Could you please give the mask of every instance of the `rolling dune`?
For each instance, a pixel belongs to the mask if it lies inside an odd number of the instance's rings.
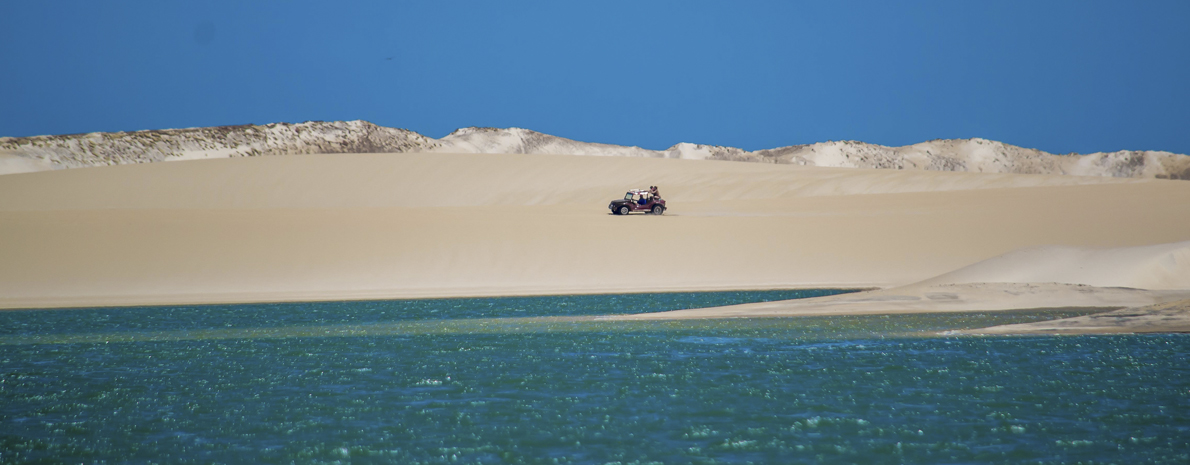
[[[0,308],[188,303],[818,287],[892,287],[925,280],[1017,249],[1050,245],[1078,247],[1134,247],[1190,241],[1190,183],[1167,180],[833,168],[677,159],[480,154],[337,154],[218,159],[74,169],[0,176]],[[605,205],[628,189],[656,184],[671,206],[665,216],[610,216]]]
[[[878,314],[983,311],[1074,307],[1115,309],[1125,307],[1145,307],[1190,299],[1190,241],[1177,243],[1115,248],[1080,248],[1064,246],[1044,246],[1024,248],[919,282],[893,288],[817,298],[634,315],[619,319],[666,319],[801,316],[843,314]],[[1178,308],[1185,312],[1178,324],[1184,326],[1190,319],[1190,308],[1183,304]],[[1052,328],[1047,324],[1013,325],[1013,329],[1039,327]],[[1159,327],[1154,318],[1144,322],[1148,326]]]

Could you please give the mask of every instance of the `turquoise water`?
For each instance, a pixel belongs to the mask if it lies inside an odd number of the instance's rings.
[[[1078,311],[663,322],[592,322],[589,315],[658,310],[799,296],[764,292],[554,297],[0,312],[0,462],[335,463],[1187,463],[1190,459],[1190,337],[1181,335],[1097,337],[938,337],[947,330],[1070,316]]]

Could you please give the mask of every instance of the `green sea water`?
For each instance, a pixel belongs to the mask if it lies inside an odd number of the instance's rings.
[[[648,322],[597,322],[591,315],[653,311],[801,297],[838,292],[820,291],[655,294],[54,310],[0,312],[0,463],[999,463],[1190,463],[1190,336],[946,337],[950,330],[1073,316],[1079,311]]]

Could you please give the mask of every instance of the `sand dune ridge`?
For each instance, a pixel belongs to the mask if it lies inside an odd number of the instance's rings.
[[[0,174],[94,166],[250,156],[337,153],[400,153],[419,152],[514,154],[554,154],[599,156],[726,160],[827,167],[941,171],[1179,179],[1190,179],[1190,156],[1151,150],[1059,155],[979,138],[934,140],[897,148],[854,141],[830,141],[751,151],[731,147],[681,142],[663,150],[578,141],[521,128],[462,128],[438,140],[405,129],[389,128],[358,120],[352,121],[289,123],[27,137],[0,137]]]

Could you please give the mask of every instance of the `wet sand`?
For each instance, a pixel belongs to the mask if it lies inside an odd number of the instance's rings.
[[[962,331],[961,334],[986,335],[1063,335],[1108,334],[1175,333],[1190,333],[1190,299],[1141,307],[1127,308],[1085,316],[1033,323],[1005,325]]]

